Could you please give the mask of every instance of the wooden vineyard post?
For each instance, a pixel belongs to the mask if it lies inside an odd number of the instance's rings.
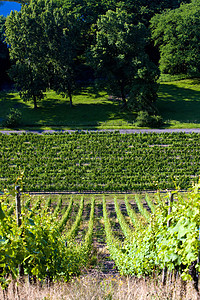
[[[170,192],[169,194],[168,207],[168,215],[170,215],[172,210],[173,198],[174,194]],[[168,219],[167,223],[167,227],[170,227],[170,219]]]
[[[18,227],[20,227],[22,222],[21,221],[21,204],[20,191],[20,187],[18,186],[15,187],[16,195],[16,213],[17,223]],[[20,277],[24,276],[24,270],[23,265],[19,265],[18,268],[19,266],[19,273]]]
[[[196,281],[197,291],[199,292],[198,288],[199,278],[199,274],[197,271],[196,276]],[[200,264],[200,250],[198,250],[198,253],[197,264]],[[200,244],[200,226],[199,228],[199,235],[198,240]]]
[[[174,194],[170,192],[169,192],[168,207],[168,216],[170,215],[172,210],[173,198]],[[162,284],[165,285],[166,283],[167,268],[165,267],[163,268],[162,277]],[[170,227],[170,217],[167,221],[167,227]]]
[[[196,260],[192,262],[189,268],[189,276],[190,274],[193,280],[194,287],[198,294],[198,299],[200,299],[200,294],[198,286],[199,280],[199,274],[196,268],[196,265],[200,263],[200,251],[198,248],[198,253],[197,260]],[[198,238],[198,242],[200,242],[200,226],[199,228],[199,232],[198,230],[199,235]]]
[[[20,193],[20,187],[18,186],[15,187],[16,193],[16,212],[17,224],[19,228],[21,225],[21,208]]]

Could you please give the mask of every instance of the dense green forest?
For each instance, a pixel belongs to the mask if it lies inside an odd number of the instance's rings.
[[[200,1],[149,1],[145,0],[129,1],[54,1],[34,0],[22,5],[21,12],[13,12],[6,18],[0,17],[0,53],[1,67],[0,81],[4,79],[7,71],[19,91],[21,98],[25,101],[33,101],[34,107],[38,108],[38,101],[43,99],[46,91],[50,89],[69,99],[71,107],[73,103],[73,96],[81,86],[88,86],[95,81],[99,89],[106,88],[109,94],[121,99],[123,109],[128,109],[136,112],[146,111],[151,115],[158,115],[156,104],[158,87],[158,80],[160,72],[168,74],[184,74],[188,76],[199,77],[199,53],[198,34]]]

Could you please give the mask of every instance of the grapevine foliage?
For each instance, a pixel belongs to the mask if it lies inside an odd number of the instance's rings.
[[[200,272],[200,267],[198,260],[200,249],[199,233],[200,223],[200,200],[199,185],[197,184],[194,189],[186,194],[175,192],[174,201],[170,202],[171,208],[170,213],[167,199],[163,200],[159,193],[156,198],[156,203],[146,195],[146,200],[154,213],[150,214],[144,209],[142,201],[136,202],[141,212],[136,213],[127,197],[125,197],[125,205],[133,226],[130,226],[115,196],[114,200],[117,218],[125,237],[121,240],[115,236],[105,197],[103,199],[103,218],[107,244],[111,257],[115,262],[121,274],[142,276],[150,275],[154,272],[160,273],[164,269],[179,272],[184,280],[191,279],[191,266],[196,269],[194,273]],[[41,196],[33,205],[27,196],[22,206],[22,224],[18,227],[14,215],[15,207],[5,193],[0,199],[0,283],[4,289],[8,284],[9,275],[16,279],[19,275],[19,265],[23,265],[25,273],[42,280],[48,275],[51,279],[63,279],[67,281],[75,275],[80,274],[83,267],[88,265],[91,253],[95,220],[95,199],[91,198],[91,205],[89,221],[87,221],[87,230],[82,239],[82,244],[75,241],[83,215],[84,201],[82,196],[75,219],[70,228],[67,224],[73,210],[73,196],[70,200],[63,213],[61,211],[61,205],[63,200],[59,200],[54,212],[52,208],[50,197],[43,206]],[[142,214],[147,214],[146,219]]]
[[[132,238],[127,239],[121,248],[123,255],[123,259],[122,263],[118,263],[118,268],[122,274],[143,276],[152,274],[156,269],[159,274],[164,268],[166,268],[171,271],[175,270],[180,272],[181,275],[184,280],[191,279],[190,272],[191,265],[195,265],[196,272],[200,272],[200,266],[197,262],[200,249],[199,233],[200,223],[200,193],[196,191],[191,191],[186,198],[180,194],[177,194],[177,198],[172,205],[172,210],[170,214],[168,214],[168,205],[161,201],[155,208],[155,213],[151,215],[150,223],[148,225],[137,227],[135,231],[132,231]],[[117,257],[116,262],[121,262]]]
[[[199,134],[172,133],[121,134],[118,132],[109,132],[89,133],[81,132],[79,133],[71,133],[43,134],[41,135],[30,133],[18,135],[19,134],[0,134],[0,190],[6,187],[9,188],[15,183],[15,179],[20,169],[24,171],[24,190],[29,191],[111,191],[116,192],[136,190],[153,190],[174,189],[177,187],[184,189],[191,187],[193,182],[197,182],[200,171],[200,143]]]
[[[40,207],[39,203],[41,198],[32,206],[33,210],[26,206],[27,203],[23,206],[21,219],[22,223],[20,227],[17,226],[16,220],[14,214],[7,214],[7,211],[10,205],[6,200],[4,194],[0,200],[0,284],[4,289],[9,283],[8,279],[10,274],[14,278],[19,277],[19,265],[23,265],[25,273],[31,276],[36,276],[37,279],[42,280],[49,276],[52,280],[61,279],[68,281],[72,276],[80,274],[83,266],[87,264],[90,253],[92,239],[93,225],[93,219],[94,217],[91,211],[91,217],[90,226],[86,235],[87,237],[83,245],[76,243],[72,238],[66,242],[67,235],[63,235],[57,223],[57,219],[54,214],[48,211],[48,205],[50,204],[50,200],[48,198],[44,207]],[[71,199],[69,206],[71,206],[73,202]],[[94,203],[92,209],[94,215]]]

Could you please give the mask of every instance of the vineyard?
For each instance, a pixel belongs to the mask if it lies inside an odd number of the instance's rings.
[[[21,225],[17,224],[15,214],[16,209],[14,197],[5,193],[1,196],[0,203],[0,255],[1,259],[0,266],[0,282],[6,300],[6,293],[11,277],[15,280],[20,276],[28,276],[30,284],[39,281],[44,283],[61,279],[65,281],[90,269],[100,267],[97,257],[102,257],[101,267],[105,269],[114,265],[121,275],[136,276],[159,276],[163,274],[163,285],[166,277],[170,277],[173,282],[179,276],[184,280],[193,279],[194,285],[198,291],[199,253],[200,197],[197,184],[193,191],[183,194],[176,192],[162,196],[158,193],[153,195],[143,194],[106,196],[94,196],[86,199],[82,196],[58,196],[60,198],[31,196],[27,194],[21,194]]]
[[[74,132],[76,133],[38,134],[29,133],[21,134],[0,134],[0,191],[13,185],[20,172],[24,172],[24,190],[29,191],[70,191],[82,192],[86,191],[101,192],[124,192],[148,190],[181,189],[187,189],[192,186],[193,182],[197,182],[200,171],[200,143],[199,134],[172,133],[121,134],[118,132],[86,132]]]

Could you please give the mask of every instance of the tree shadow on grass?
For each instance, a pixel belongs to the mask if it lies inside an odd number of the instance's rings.
[[[73,128],[76,126],[80,128],[84,128],[90,126],[95,129],[102,123],[113,121],[113,122],[119,120],[127,122],[133,122],[133,114],[128,111],[121,111],[121,105],[118,101],[112,100],[107,100],[95,103],[87,103],[74,103],[73,107],[71,108],[68,103],[63,103],[65,102],[60,103],[59,101],[55,102],[54,99],[49,98],[48,101],[55,103],[50,106],[48,112],[45,108],[45,115],[43,119],[43,125],[65,126]],[[45,105],[44,101],[42,105]]]
[[[122,103],[119,100],[110,98],[107,94],[105,90],[98,91],[95,86],[83,87],[76,91],[73,96],[73,107],[69,106],[69,98],[63,98],[55,93],[49,94],[47,98],[42,101],[40,109],[39,108],[41,118],[37,120],[38,125],[49,126],[47,127],[58,126],[65,126],[72,129],[76,128],[83,129],[87,127],[94,129],[98,128],[100,124],[112,121],[116,124],[116,120],[119,120],[119,123],[126,122],[133,122],[134,115],[129,111],[122,111],[121,108]],[[37,116],[34,117],[37,119]]]
[[[105,91],[97,93],[93,87],[81,89],[81,94],[75,94],[73,98],[74,107],[70,107],[68,99],[60,96],[53,92],[47,93],[47,97],[39,103],[39,108],[35,111],[29,103],[25,103],[20,100],[17,93],[12,93],[0,92],[0,118],[3,119],[9,111],[10,108],[18,108],[22,114],[22,127],[36,127],[39,129],[45,126],[48,127],[66,127],[74,129],[75,127],[82,128],[90,127],[94,129],[98,128],[101,122],[102,123],[118,120],[122,122],[133,122],[133,114],[128,111],[121,111],[121,101],[113,99],[107,99],[109,98]]]
[[[97,129],[102,124],[107,127],[118,126],[133,124],[135,116],[134,114],[127,110],[121,110],[121,101],[109,97],[106,91],[99,92],[93,87],[82,88],[82,90],[74,94],[73,101],[74,105],[71,109],[69,105],[69,101],[66,97],[65,99],[53,92],[47,93],[47,97],[41,102],[39,104],[39,109],[35,110],[31,107],[30,103],[25,103],[20,100],[17,93],[10,93],[0,92],[0,124],[10,108],[18,108],[22,113],[23,127],[35,127],[42,130],[43,126],[59,129],[66,127],[70,129],[90,129]],[[200,89],[199,80],[193,80],[188,88],[179,87],[172,83],[170,84],[160,84],[159,97],[157,103],[158,108],[164,120],[181,122],[186,123],[200,123],[200,91],[194,89]]]
[[[12,107],[13,108],[18,109],[23,112],[25,110],[27,111],[29,108],[27,104],[28,103],[24,103],[18,98],[17,98],[15,93],[4,92],[0,92],[0,126],[1,124]]]
[[[194,85],[199,84],[199,80],[194,80],[191,86],[191,88],[187,88],[179,87],[174,84],[161,84],[159,90],[159,97],[157,102],[157,106],[162,117],[166,120],[174,120],[185,123],[200,123],[200,91],[192,89],[192,85],[193,83]]]

